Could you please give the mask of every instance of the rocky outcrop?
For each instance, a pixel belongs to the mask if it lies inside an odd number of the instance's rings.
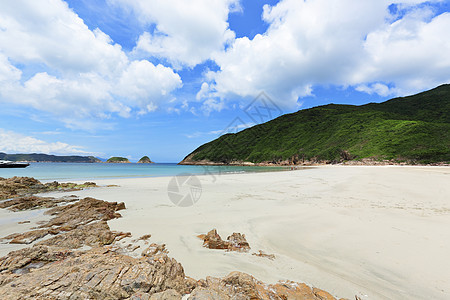
[[[66,183],[62,183],[54,182],[43,184],[40,181],[30,177],[23,177],[1,178],[0,176],[0,200],[16,197],[24,196],[43,192],[47,192],[55,190],[71,191],[84,189],[90,187],[96,187],[97,185],[92,182],[85,182],[84,184]]]
[[[8,271],[0,274],[0,299],[47,298],[45,299],[125,299],[140,293],[150,295],[172,289],[180,294],[189,293],[193,288],[191,280],[186,279],[183,267],[175,260],[165,255],[161,255],[154,259],[144,257],[136,258],[121,254],[107,248],[97,248],[87,251],[82,251],[67,253],[64,257],[55,261],[57,251],[43,246],[34,250],[36,259],[45,259],[48,263],[41,267],[22,272],[17,272],[28,266],[23,263],[10,263]]]
[[[144,156],[137,162],[140,163],[154,163],[148,156]]]
[[[251,248],[245,238],[245,235],[238,233],[234,233],[228,237],[226,241],[222,240],[216,229],[213,229],[205,235],[205,234],[197,236],[203,240],[203,246],[210,249],[223,249],[229,251],[246,252]]]
[[[24,197],[20,197],[0,202],[0,208],[6,208],[12,211],[17,211],[37,209],[47,208],[51,208],[56,206],[62,203],[67,203],[76,201],[79,199],[76,197],[64,197],[59,199],[50,197],[26,196]]]
[[[123,233],[113,233],[110,231],[106,221],[111,219],[120,217],[119,210],[125,209],[124,203],[108,202],[92,198],[84,198],[75,203],[54,207],[45,213],[54,216],[51,220],[41,225],[36,229],[22,233],[18,233],[6,236],[3,239],[15,244],[29,244],[48,235],[56,235],[42,243],[45,245],[56,245],[69,248],[78,248],[85,245],[92,246],[98,246],[110,244]],[[37,205],[41,205],[43,200],[31,201]],[[33,206],[27,206],[27,209],[33,209]]]
[[[332,300],[336,299],[330,294],[322,290],[310,287],[305,284],[292,282],[288,281],[275,284],[265,284],[259,281],[250,275],[239,272],[231,272],[228,276],[221,278],[207,277],[206,280],[200,280],[199,285],[191,294],[189,300],[195,300],[218,299],[228,300],[235,299],[251,299],[274,300],[294,299],[303,300]]]

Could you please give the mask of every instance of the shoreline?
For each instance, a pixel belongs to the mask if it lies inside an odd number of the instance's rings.
[[[266,162],[255,163],[249,162],[243,162],[241,161],[226,163],[207,161],[182,161],[178,163],[178,165],[199,166],[252,166],[259,167],[257,166],[266,167],[303,167],[326,166],[415,166],[419,167],[424,166],[446,166],[446,167],[450,166],[450,163],[443,162],[439,162],[426,164],[406,162],[402,162],[386,160],[379,161],[373,160],[363,160],[359,161],[355,160],[349,161],[335,162],[327,161],[315,161],[298,163],[280,162],[282,163]]]

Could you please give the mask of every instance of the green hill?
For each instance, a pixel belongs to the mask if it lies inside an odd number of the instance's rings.
[[[29,154],[12,154],[0,153],[0,160],[16,161],[39,162],[59,162],[82,163],[91,163],[102,162],[98,158],[91,156],[61,156],[42,154],[35,153]]]
[[[150,164],[154,163],[148,156],[143,156],[138,162],[138,163],[142,163],[146,164],[144,163]]]
[[[450,162],[450,85],[446,84],[429,91],[406,97],[392,99],[382,103],[372,103],[360,106],[329,104],[284,115],[273,120],[250,128],[234,134],[227,134],[198,148],[184,159],[180,164],[194,164],[209,163],[228,164],[249,162],[256,163],[297,164],[305,162],[336,162],[346,160],[390,160],[400,162],[405,161],[409,163],[425,163]]]
[[[130,163],[130,162],[127,158],[121,157],[113,157],[109,158],[106,162],[107,163]]]

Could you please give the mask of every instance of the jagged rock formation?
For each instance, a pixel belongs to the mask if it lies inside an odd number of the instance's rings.
[[[229,251],[246,252],[251,248],[245,238],[245,235],[238,233],[234,233],[228,237],[226,241],[222,240],[216,229],[213,229],[205,235],[204,234],[197,236],[203,240],[203,246],[210,249],[223,249]]]
[[[6,265],[10,270],[14,267],[21,266],[21,268],[0,275],[0,298],[7,299],[41,298],[62,299],[126,299],[137,293],[145,293],[149,295],[171,289],[181,294],[189,293],[193,289],[192,280],[186,279],[183,268],[180,263],[164,254],[152,259],[143,257],[137,259],[116,252],[107,248],[95,248],[88,251],[66,252],[59,252],[53,248],[42,246],[33,251],[35,259],[46,260],[47,264],[39,268],[25,270],[23,263],[16,263],[25,253],[13,253],[19,257],[14,260],[11,256]]]
[[[310,287],[305,284],[288,281],[275,284],[264,284],[248,274],[237,272],[233,272],[224,278],[219,278],[207,277],[206,280],[200,280],[197,288],[191,294],[189,299],[195,300],[218,299],[230,300],[233,299],[248,299],[277,300],[291,299],[306,300],[332,300],[336,299],[331,294],[319,289]]]
[[[35,229],[27,232],[14,234],[4,237],[3,240],[10,240],[10,243],[19,244],[29,244],[48,235],[54,235],[56,236],[41,242],[46,245],[59,245],[63,247],[74,248],[78,248],[84,245],[95,246],[107,245],[112,243],[119,233],[115,234],[111,233],[107,224],[105,221],[120,217],[118,210],[125,209],[124,203],[112,203],[92,198],[85,198],[75,203],[63,206],[58,206],[51,209],[45,213],[54,216],[51,220]],[[40,201],[32,201],[39,205]],[[28,209],[33,208],[27,205]]]
[[[42,184],[40,181],[30,177],[23,177],[1,178],[0,176],[0,200],[16,197],[34,194],[36,193],[47,192],[55,190],[73,191],[91,187],[96,187],[97,185],[92,182],[86,182],[83,184],[67,183],[49,182],[51,183]]]
[[[137,162],[140,163],[154,163],[148,156],[144,156]]]

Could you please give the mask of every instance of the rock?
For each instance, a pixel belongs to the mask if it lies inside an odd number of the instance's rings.
[[[215,229],[213,229],[205,235],[198,235],[199,238],[203,239],[203,246],[210,249],[224,249],[230,251],[246,252],[251,248],[245,238],[245,235],[238,233],[234,233],[226,239],[227,241],[222,240],[220,236]]]
[[[33,178],[29,177],[23,177],[1,178],[0,176],[0,200],[33,194],[42,192],[46,192],[54,190],[62,190],[66,191],[71,190],[80,190],[87,187],[94,187],[98,185],[92,182],[87,182],[83,184],[67,183],[62,183],[54,182],[43,184],[39,181]]]
[[[153,258],[154,257],[160,254],[168,254],[168,250],[165,248],[165,244],[161,244],[161,245],[154,243],[152,243],[149,247],[144,250],[141,255],[145,257]]]
[[[245,238],[245,234],[235,233],[234,233],[230,236],[228,236],[227,240],[229,244],[228,249],[230,251],[247,252],[250,248],[249,244],[248,243]]]
[[[205,235],[200,236],[198,237],[202,238],[202,236],[204,241],[203,246],[208,248],[211,249],[228,249],[229,244],[221,239],[220,235],[218,234],[216,229],[213,229]]]
[[[58,226],[62,225],[75,228],[81,225],[89,223],[93,221],[100,220],[106,221],[112,219],[122,217],[116,211],[124,208],[126,206],[123,203],[109,202],[88,197],[75,203],[64,206],[60,206],[53,208],[45,213],[55,217],[45,224],[40,226],[41,228],[45,227]]]
[[[20,233],[17,233],[7,236],[2,239],[7,240],[12,240],[8,243],[13,244],[29,244],[37,240],[42,238],[48,234],[49,234],[49,230],[47,229],[42,229],[38,230],[34,230],[19,234]]]
[[[150,294],[146,293],[139,292],[134,294],[128,299],[131,300],[149,300],[150,298]]]
[[[8,179],[4,178],[0,178],[0,200],[14,197],[28,193],[32,190],[38,190],[44,187],[39,181],[33,178],[29,177],[13,177]]]
[[[45,245],[56,245],[73,249],[81,247],[85,245],[94,246],[98,246],[111,244],[115,239],[130,235],[125,233],[114,233],[110,231],[109,227],[105,221],[121,216],[116,211],[126,206],[122,203],[108,202],[91,198],[85,198],[77,202],[64,206],[58,206],[51,209],[45,213],[55,216],[51,220],[39,226],[39,229],[32,230],[21,234],[14,234],[4,237],[5,240],[11,240],[10,243],[23,244],[28,244],[44,237],[49,234],[56,235],[55,237],[49,239],[42,243]]]
[[[333,300],[335,299],[332,295],[327,292],[317,288],[313,288],[313,292],[315,296],[322,300]]]
[[[7,274],[1,274],[0,281],[0,299],[22,299],[26,298],[75,299],[124,299],[132,296],[136,299],[145,299],[145,294],[151,295],[171,289],[179,294],[185,294],[190,292],[183,268],[177,261],[162,255],[157,261],[142,257],[138,259],[110,251],[104,248],[96,248],[85,252],[80,251],[55,262],[47,264],[30,272],[18,275],[11,272]],[[136,298],[138,294],[143,294],[142,298]],[[166,295],[175,294],[169,291]]]
[[[252,255],[262,257],[269,258],[267,259],[273,260],[275,259],[275,255],[273,254],[267,254],[265,253],[261,250],[260,249],[258,253],[252,253]]]
[[[327,293],[323,295],[322,290],[315,291],[305,284],[292,282],[284,282],[268,285],[259,281],[250,275],[239,272],[233,272],[222,279],[218,278],[208,277],[199,284],[192,292],[189,299],[197,300],[216,299],[248,299],[277,300],[293,299],[304,300],[335,300],[335,298]],[[332,298],[323,298],[325,295]]]
[[[182,298],[182,297],[177,291],[172,289],[168,289],[168,290],[161,292],[153,294],[150,298],[150,300],[181,300]]]
[[[123,235],[123,233],[113,232],[110,229],[106,221],[100,221],[83,226],[80,226],[74,229],[67,232],[63,232],[53,237],[37,243],[37,245],[42,245],[53,246],[62,248],[75,249],[85,246],[98,247],[111,244],[115,241],[116,237]]]
[[[40,262],[46,264],[55,261],[61,260],[69,256],[73,255],[73,251],[66,249],[57,249],[46,246],[33,246],[33,247],[21,249],[22,250],[12,251],[6,256],[0,258],[0,270],[2,273],[6,270],[13,273],[21,273],[17,271],[25,268],[31,264],[39,263]]]
[[[201,287],[197,287],[190,295],[189,300],[211,300],[215,299],[226,300],[231,299],[228,295],[224,294],[220,294],[217,291]]]
[[[61,203],[68,203],[73,202],[78,200],[78,198],[68,197],[58,199],[50,197],[27,196],[25,197],[20,197],[5,201],[0,203],[0,208],[6,208],[12,211],[18,211],[38,209],[47,208],[51,208],[56,206]]]

